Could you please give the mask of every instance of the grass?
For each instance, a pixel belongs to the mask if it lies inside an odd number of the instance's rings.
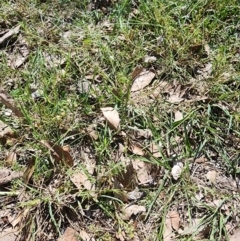
[[[172,210],[177,210],[180,214],[183,230],[191,220],[200,219],[204,227],[211,226],[210,231],[202,235],[209,240],[226,240],[230,233],[228,227],[236,229],[235,221],[239,214],[233,205],[229,212],[218,207],[208,207],[216,199],[227,199],[229,203],[234,203],[240,198],[224,184],[208,185],[205,175],[213,166],[222,179],[239,181],[239,76],[240,22],[238,1],[217,0],[213,2],[207,1],[162,1],[125,0],[113,1],[108,7],[102,1],[90,10],[90,1],[22,1],[2,1],[0,15],[0,27],[4,30],[20,25],[21,29],[18,40],[1,48],[0,78],[2,87],[12,96],[24,114],[22,119],[5,115],[6,107],[0,103],[1,119],[13,129],[17,135],[14,140],[9,139],[2,145],[3,159],[14,147],[18,158],[14,168],[25,170],[30,159],[35,161],[34,170],[29,182],[25,183],[20,179],[8,186],[9,193],[19,190],[26,194],[26,198],[18,198],[14,205],[19,209],[29,208],[29,212],[34,214],[22,228],[22,237],[32,228],[32,237],[28,240],[55,240],[64,233],[68,225],[78,231],[84,229],[97,240],[112,240],[122,234],[129,241],[134,235],[141,240],[163,240],[167,213]],[[125,148],[123,154],[126,158],[140,158],[126,150],[133,141],[139,142],[143,147],[148,148],[152,142],[159,144],[160,156],[156,158],[151,153],[141,158],[144,163],[150,163],[153,169],[158,170],[154,182],[139,186],[138,180],[130,189],[116,186],[115,181],[134,177],[125,162],[118,162],[116,158],[120,143]],[[123,221],[119,213],[126,200],[121,200],[121,194],[133,190],[137,185],[145,194],[136,204],[146,206],[146,216],[142,219],[138,215],[129,221]],[[50,156],[48,151],[40,144],[40,140],[48,140],[60,146],[68,145],[75,162],[74,169],[57,164]],[[130,90],[132,84],[131,73],[137,65],[153,70],[156,75],[153,82],[148,87],[136,94],[132,94]],[[121,119],[121,130],[111,130],[102,117],[101,107],[114,107],[118,112]],[[76,188],[70,180],[76,170],[83,170],[96,189],[90,190]],[[24,45],[29,51],[28,59],[19,68],[13,69],[8,63]],[[176,160],[181,160],[184,164],[183,172],[177,182],[171,178],[171,170]],[[166,101],[179,86],[184,93],[184,102],[173,104]],[[144,138],[137,139],[131,131],[134,126],[140,129],[150,129],[153,135],[150,139]],[[193,240],[201,230],[199,225],[195,231],[185,236],[174,230],[175,240]],[[168,82],[170,88],[165,91],[158,88],[162,80]],[[208,169],[204,164],[196,163],[197,158],[206,156]],[[153,62],[144,62],[145,56],[155,56],[157,60]],[[175,114],[179,110],[183,115],[183,119],[175,121]],[[90,124],[97,138],[93,138],[88,134]],[[195,199],[198,192],[204,193],[202,199]],[[158,90],[160,94],[153,98],[153,92]],[[206,97],[205,100],[195,101],[200,97]],[[205,68],[211,64],[210,71]],[[83,91],[85,82],[87,90]]]

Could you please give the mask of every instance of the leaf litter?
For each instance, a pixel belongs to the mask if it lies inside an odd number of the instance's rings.
[[[210,117],[210,107],[213,102],[218,102],[220,98],[209,97],[204,80],[214,77],[212,58],[214,51],[206,44],[191,44],[189,48],[192,55],[199,54],[204,48],[206,57],[202,64],[197,64],[196,70],[190,84],[183,84],[182,73],[177,76],[177,80],[174,76],[180,67],[181,61],[177,62],[177,55],[170,72],[168,69],[159,70],[158,62],[166,57],[165,46],[166,37],[160,36],[157,40],[158,54],[147,49],[137,66],[130,77],[132,82],[130,100],[132,114],[126,114],[121,108],[121,127],[119,111],[111,107],[100,108],[104,117],[111,129],[124,132],[125,136],[120,132],[116,134],[112,132],[110,144],[101,139],[101,125],[95,123],[91,126],[94,117],[90,117],[95,108],[99,109],[99,103],[94,102],[93,107],[86,115],[81,113],[79,128],[76,132],[84,133],[84,137],[80,137],[81,141],[74,145],[78,146],[73,150],[71,140],[76,143],[79,138],[65,138],[70,142],[71,150],[68,146],[57,145],[54,140],[45,140],[41,142],[44,147],[50,154],[44,153],[44,162],[43,167],[50,160],[55,168],[47,182],[40,176],[40,183],[44,189],[51,189],[53,197],[52,206],[54,213],[52,219],[62,224],[61,229],[62,238],[55,237],[52,232],[46,237],[50,240],[62,240],[66,234],[65,239],[76,240],[75,233],[84,240],[93,240],[88,228],[93,224],[97,240],[108,232],[121,240],[129,240],[133,233],[128,233],[133,219],[134,223],[136,240],[150,240],[150,234],[156,225],[156,230],[160,230],[159,226],[165,215],[165,228],[163,234],[163,240],[170,240],[175,237],[186,237],[191,239],[217,237],[219,233],[210,230],[209,226],[204,224],[202,217],[214,211],[217,217],[224,217],[224,224],[231,235],[229,240],[236,240],[238,233],[238,218],[237,209],[238,175],[228,175],[217,165],[221,165],[221,156],[212,153],[217,150],[208,150],[208,144],[213,141],[206,138],[206,146],[202,144],[201,131],[208,132],[205,126],[202,122],[205,117],[202,113],[208,108]],[[18,154],[11,148],[12,144],[10,140],[15,133],[9,119],[24,116],[20,109],[13,99],[2,92],[1,104],[12,111],[7,111],[0,129],[0,136],[7,154],[3,158],[8,166],[21,165]],[[24,68],[30,52],[27,44],[16,48],[12,43],[21,43],[19,39],[21,35],[18,27],[8,30],[5,26],[0,39],[1,47],[6,47],[15,56],[9,56],[9,66],[20,71]],[[86,190],[102,193],[94,201],[90,198],[84,201],[78,196],[78,204],[83,206],[81,211],[69,222],[68,212],[60,213],[61,205],[67,208],[69,203],[61,203],[61,198],[70,198],[74,204],[74,194],[68,194],[64,182],[70,179],[72,183],[68,184],[76,186],[80,194]],[[66,67],[66,59],[61,55],[49,53],[44,49],[42,57],[49,72]],[[36,186],[34,175],[36,165],[40,164],[27,158],[23,164],[27,167],[23,175],[23,180],[30,190]],[[144,225],[143,230],[138,230],[136,218],[146,214],[145,202],[154,203],[150,217]],[[89,87],[94,82],[101,87],[104,79],[100,73],[100,81],[90,77],[88,82],[82,82],[82,86],[77,89],[81,95],[89,94]],[[94,150],[102,154],[98,156],[93,152],[93,157],[89,158],[77,151],[79,146],[93,146]],[[156,167],[154,163],[172,171],[161,191],[162,172],[154,171]],[[202,112],[194,111],[197,116],[193,125],[183,117],[189,112],[188,106],[195,106]],[[98,22],[99,29],[106,33],[113,31],[115,25],[110,21],[102,20]],[[121,210],[122,218],[128,226],[124,226],[123,222],[119,222],[118,230],[110,223],[114,220],[109,217]],[[183,188],[185,182],[190,183],[197,192],[191,195],[191,199],[185,200],[184,193],[190,191]],[[232,199],[229,204],[220,206],[222,200],[216,197],[224,190]],[[110,1],[101,1],[97,10],[106,15]],[[95,207],[103,203],[106,196],[110,196],[108,203],[107,210],[101,211]],[[92,39],[84,42],[84,46],[87,50],[87,41],[93,50],[88,53],[99,53],[99,49],[94,48],[94,40]],[[122,32],[119,40],[132,42],[136,34],[133,30],[132,36],[126,36]],[[191,158],[178,162],[173,161],[173,153],[178,157],[188,155],[189,151]],[[228,161],[239,168],[233,153],[227,153]],[[43,226],[39,220],[44,220],[45,213],[38,210],[38,228]],[[18,138],[21,148],[31,134]],[[43,229],[44,236],[36,235],[41,240],[54,226]],[[82,68],[78,69],[74,78],[82,78]],[[152,118],[156,125],[153,129],[146,121]],[[116,147],[120,144],[124,145],[123,150],[116,154]],[[69,175],[65,175],[60,171],[63,166],[67,167]],[[133,16],[139,16],[139,11],[135,6],[132,12]],[[178,191],[172,190],[172,181],[180,187]],[[108,191],[115,188],[121,195],[117,196]],[[170,210],[166,215],[162,208],[163,204]],[[122,201],[121,205],[115,205],[119,200],[111,201],[116,197]],[[109,105],[120,107],[114,101],[110,100]],[[220,114],[215,116],[227,126]],[[100,226],[105,231],[100,234],[96,231]],[[182,176],[183,169],[188,163],[190,170],[186,167],[186,172]],[[10,183],[16,178],[10,179],[9,183],[0,183],[9,187]],[[75,218],[79,221],[77,229],[70,228],[76,225]],[[9,177],[13,171],[9,168],[6,173]],[[191,150],[183,147],[185,143],[191,146]],[[99,150],[98,144],[105,144],[103,149]],[[193,62],[201,61],[200,54]],[[42,42],[47,46],[51,38]],[[176,125],[184,123],[185,133],[182,127]],[[68,86],[64,86],[64,91],[69,92]],[[31,144],[35,145],[36,141],[33,137]],[[109,212],[109,216],[104,216],[103,212]],[[152,198],[157,189],[159,194]],[[148,199],[143,200],[145,191]],[[174,42],[175,46],[179,46],[178,40]],[[90,71],[89,76],[93,74],[97,70]],[[59,40],[57,48],[62,47]],[[151,111],[153,106],[157,115]],[[23,215],[19,220],[24,223]],[[68,26],[62,32],[67,33]],[[105,98],[104,90],[100,93]],[[78,40],[84,41],[81,35]],[[178,126],[171,129],[172,124]],[[66,21],[72,21],[70,16]],[[184,76],[187,82],[189,76]],[[200,105],[204,102],[210,105]],[[67,82],[70,77],[66,75]],[[127,112],[130,105],[125,108]],[[171,120],[167,119],[171,114]],[[194,142],[200,145],[194,146]],[[42,163],[42,155],[39,162]],[[58,183],[58,187],[52,184]],[[172,147],[177,144],[178,148]],[[58,201],[60,205],[55,206]],[[148,235],[144,237],[143,232]],[[134,204],[129,205],[133,200]],[[153,131],[149,130],[149,125]],[[35,131],[39,131],[38,126]],[[79,218],[82,214],[86,215]],[[46,32],[50,33],[48,28]],[[86,228],[85,232],[82,227]]]

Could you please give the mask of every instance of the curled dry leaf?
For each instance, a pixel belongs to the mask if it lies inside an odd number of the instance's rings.
[[[155,76],[155,73],[154,73],[150,71],[145,70],[141,72],[134,80],[133,84],[131,88],[131,92],[133,92],[138,91],[142,89],[151,83],[151,82]]]
[[[136,215],[142,212],[144,213],[146,212],[146,208],[144,206],[134,205],[129,205],[131,206],[127,205],[129,206],[123,208],[122,211],[121,219],[122,218],[124,220],[128,220],[130,219],[132,215]]]
[[[178,180],[182,172],[183,168],[183,163],[181,162],[176,162],[172,169],[171,173],[174,180]]]
[[[69,152],[69,150],[66,150],[66,147],[62,147],[52,142],[45,140],[40,141],[41,145],[42,144],[50,150],[51,154],[51,155],[56,162],[59,163],[65,164],[69,166],[73,166],[73,159]]]
[[[105,107],[107,108],[101,108],[101,110],[110,127],[116,130],[118,130],[120,127],[120,120],[118,112],[114,108],[110,107]]]

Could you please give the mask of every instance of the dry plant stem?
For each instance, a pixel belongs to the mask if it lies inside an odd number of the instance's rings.
[[[169,170],[166,171],[160,186],[159,187],[153,200],[151,204],[150,205],[145,218],[144,221],[147,221],[148,218],[153,206],[155,203],[160,194],[160,192],[161,192],[165,182],[168,176],[169,172]]]

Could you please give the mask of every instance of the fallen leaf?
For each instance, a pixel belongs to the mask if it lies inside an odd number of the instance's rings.
[[[175,117],[174,121],[177,122],[175,121],[179,121],[183,119],[183,115],[182,112],[178,111],[177,111],[174,113]]]
[[[196,163],[200,163],[198,164],[203,163],[207,162],[207,158],[203,155],[198,158],[196,158],[194,162]]]
[[[105,107],[107,108],[101,108],[101,110],[110,127],[116,130],[120,129],[120,120],[118,112],[114,108],[110,107]]]
[[[168,99],[167,101],[173,104],[177,104],[183,101],[185,99],[178,96],[180,95],[174,94],[172,94]]]
[[[206,226],[202,224],[202,219],[198,218],[192,218],[190,223],[186,226],[185,225],[184,230],[181,234],[182,236],[196,234],[194,237],[194,240],[200,240],[208,237],[211,228],[210,226]]]
[[[142,197],[144,193],[139,190],[137,186],[133,191],[127,193],[126,195],[128,200],[137,200],[141,198]]]
[[[1,168],[3,169],[0,169],[0,185],[3,185],[8,183],[15,179],[19,178],[23,176],[23,173],[21,172],[13,171],[9,169],[5,168]]]
[[[26,184],[28,184],[31,177],[34,172],[35,166],[35,159],[30,159],[28,162],[27,167],[23,175],[23,182]]]
[[[142,185],[144,184],[151,183],[153,180],[152,176],[150,175],[151,165],[150,163],[147,163],[143,161],[137,159],[133,159],[135,160],[132,160],[133,167],[136,172],[137,176],[138,181],[139,179],[139,184]]]
[[[17,160],[17,156],[16,152],[12,151],[14,152],[10,152],[6,158],[5,161],[6,164],[10,166],[14,164],[14,162],[15,164]]]
[[[181,162],[176,162],[173,167],[171,173],[174,180],[178,180],[182,172],[183,168],[183,163]]]
[[[146,212],[146,208],[144,206],[134,205],[128,205],[128,206],[123,208],[122,211],[121,218],[126,221],[130,219],[132,215],[136,215],[142,212],[144,213]]]
[[[71,176],[70,178],[71,180],[79,190],[85,189],[88,190],[92,190],[94,189],[94,185],[91,182],[86,174],[82,171],[78,171],[76,172],[72,175]]]
[[[68,226],[64,233],[59,239],[58,237],[58,241],[77,241],[79,240],[78,236],[79,238],[79,234],[73,229],[69,227]],[[86,240],[84,239],[83,239],[84,241]]]
[[[132,153],[136,155],[143,156],[145,155],[145,151],[143,149],[140,145],[141,144],[133,143],[132,143],[129,148],[129,149]]]
[[[6,46],[9,42],[9,41],[13,36],[18,34],[20,30],[20,26],[18,26],[6,32],[0,39],[0,47],[2,47]]]
[[[162,155],[160,151],[162,146],[154,144],[155,143],[151,143],[149,147],[149,150],[152,155],[157,158],[161,157]]]
[[[132,162],[126,157],[123,154],[120,159],[120,161],[126,165],[125,169],[121,170],[121,171],[117,176],[116,178],[118,183],[119,183],[126,189],[134,190],[133,189],[135,188],[136,184],[136,174],[135,174]]]
[[[178,231],[178,230],[180,226],[180,217],[178,212],[176,211],[170,211],[168,214],[168,215],[171,220],[171,224],[172,228],[176,231]]]
[[[229,241],[239,241],[240,233],[240,228],[239,228],[235,230],[234,231],[233,235],[229,235],[228,238]]]
[[[83,230],[81,230],[79,235],[82,241],[95,241],[95,239],[93,238],[87,233]]]
[[[132,80],[133,80],[144,70],[142,66],[139,65],[134,68],[136,69],[134,69],[132,74],[131,75]]]
[[[210,182],[214,184],[216,182],[217,172],[213,170],[214,171],[209,171],[206,175],[206,177]]]
[[[10,227],[6,228],[2,228],[0,232],[0,240],[3,241],[17,241],[18,239],[18,233],[19,233],[17,229],[14,229],[13,227]]]
[[[26,218],[30,211],[30,208],[25,208],[18,216],[18,217],[13,220],[12,225],[14,227],[15,227],[25,219],[26,219]]]
[[[133,84],[131,88],[131,92],[133,92],[138,91],[142,89],[151,83],[151,82],[155,76],[155,73],[154,73],[150,71],[145,70],[141,72],[134,80]]]
[[[172,228],[172,224],[171,219],[167,214],[165,221],[163,233],[163,241],[171,241],[174,239],[172,239],[174,235]]]
[[[125,241],[126,240],[126,236],[125,232],[120,229],[121,230],[117,233],[116,234],[116,238],[121,241]]]
[[[23,113],[17,108],[15,102],[12,98],[7,92],[2,89],[0,89],[0,102],[6,106],[7,108],[11,109],[14,114],[18,117],[24,117]]]
[[[130,128],[130,135],[135,139],[143,139],[141,138],[149,139],[153,136],[152,131],[149,129],[140,129],[136,127],[129,127],[131,126],[127,127]]]
[[[73,166],[73,159],[69,152],[69,151],[64,150],[63,147],[59,146],[60,145],[55,144],[52,142],[45,140],[43,140],[39,142],[42,144],[50,150],[51,154],[51,155],[56,162],[66,164],[69,166]]]
[[[145,56],[144,61],[146,63],[152,63],[156,61],[158,59],[154,56]]]
[[[51,53],[48,52],[48,53],[43,52],[42,54],[45,60],[45,64],[46,68],[50,69],[51,68],[57,68],[62,66],[66,63],[66,59],[59,54],[59,55]]]

